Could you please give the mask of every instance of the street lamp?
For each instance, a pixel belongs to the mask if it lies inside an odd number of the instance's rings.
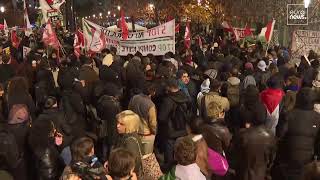
[[[5,12],[5,7],[3,6],[0,7],[0,12],[3,13]]]
[[[102,17],[102,13],[99,13],[99,16]]]
[[[304,0],[304,4],[305,8],[308,8],[310,4],[311,0]]]
[[[95,16],[97,15],[93,14],[93,18],[97,17]]]
[[[121,10],[121,6],[119,6],[116,8],[120,11]]]
[[[107,12],[109,16],[111,13],[110,11]]]

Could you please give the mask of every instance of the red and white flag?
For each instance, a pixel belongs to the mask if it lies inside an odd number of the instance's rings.
[[[123,40],[127,40],[128,39],[129,31],[127,24],[125,20],[124,12],[121,8],[121,24],[122,36]]]
[[[12,30],[11,33],[11,42],[13,47],[18,48],[20,43],[20,40],[17,35],[16,30]]]
[[[53,28],[52,27],[50,20],[47,23],[43,33],[43,41],[46,46],[51,46],[55,49],[59,49],[60,45],[60,44],[57,37],[55,32]]]
[[[84,40],[83,33],[79,30],[78,29],[76,35],[75,33],[74,42],[74,54],[78,57],[80,57],[81,53],[81,49],[84,48]]]
[[[25,35],[29,37],[32,33],[32,27],[30,23],[30,21],[28,15],[27,8],[25,0],[23,0],[24,6],[24,25],[26,29],[25,30]]]
[[[188,21],[186,25],[185,33],[184,38],[184,43],[186,48],[189,49],[190,49],[191,45],[191,35],[190,26],[190,22]]]
[[[239,34],[235,30],[232,25],[225,21],[222,22],[222,27],[228,32],[229,32],[233,34],[236,41],[239,41],[240,39],[240,38]]]
[[[274,20],[273,20],[269,22],[266,27],[262,28],[261,33],[260,31],[259,37],[265,37],[265,38],[268,44],[271,40],[273,35],[274,27],[276,21]]]

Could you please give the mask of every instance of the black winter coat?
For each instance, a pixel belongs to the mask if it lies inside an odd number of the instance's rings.
[[[209,122],[202,126],[202,132],[203,136],[207,143],[209,148],[210,148],[221,154],[222,154],[228,150],[232,136],[228,129],[224,124],[222,120],[212,120],[212,122]]]
[[[34,150],[35,159],[35,163],[37,180],[58,180],[61,175],[65,166],[62,159],[61,160],[60,155],[55,146],[48,146],[50,147],[43,148],[39,148]]]
[[[308,110],[295,109],[290,112],[286,114],[285,123],[283,130],[280,134],[282,138],[279,145],[279,157],[282,162],[290,164],[298,164],[302,165],[308,163],[312,161],[314,155],[317,155],[319,158],[320,152],[320,119],[320,115],[314,111]]]
[[[73,136],[82,136],[86,130],[87,128],[87,123],[85,118],[86,112],[86,108],[84,104],[80,95],[74,91],[68,90],[69,91],[64,91],[62,94],[61,104],[60,106],[63,111],[65,114],[67,121],[67,122],[71,127]]]
[[[9,79],[15,76],[15,71],[13,67],[11,66],[13,65],[7,64],[1,64],[0,67],[0,82],[1,84],[5,84]]]
[[[175,119],[173,119],[172,114],[175,113],[175,106],[178,104],[184,104],[188,106],[188,104],[190,104],[189,98],[187,96],[184,92],[180,90],[180,91],[173,93],[168,94],[163,100],[161,105],[160,105],[158,117],[159,131],[160,135],[164,138],[170,138],[174,139],[187,135],[187,133],[186,129],[180,130],[175,130],[173,126]]]
[[[241,130],[239,134],[235,136],[235,142],[234,149],[236,161],[236,170],[237,180],[265,180],[269,175],[268,173],[271,167],[273,159],[274,159],[276,144],[275,138],[269,130],[262,126]]]
[[[67,120],[64,112],[59,110],[58,108],[53,108],[51,109],[47,109],[45,110],[38,116],[37,121],[52,121],[55,127],[58,131],[60,133],[62,133],[63,137],[63,145],[66,146],[70,145],[70,144],[72,140],[72,128],[70,124],[69,124]]]

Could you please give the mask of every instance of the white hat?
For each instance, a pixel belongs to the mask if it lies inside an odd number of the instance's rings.
[[[265,62],[266,61],[261,60],[261,62],[260,60],[257,66],[261,71],[266,71],[267,66]]]

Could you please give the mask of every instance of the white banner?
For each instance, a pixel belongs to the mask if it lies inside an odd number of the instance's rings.
[[[292,44],[292,49],[291,47],[292,55],[295,58],[301,59],[299,58],[303,55],[308,55],[309,51],[312,50],[319,54],[320,54],[320,31],[299,30],[297,30],[293,33]]]
[[[83,29],[85,42],[85,46],[88,51],[96,52],[100,52],[104,48],[109,48],[112,46],[116,47],[119,55],[124,56],[130,54],[134,54],[139,51],[141,53],[145,56],[148,54],[159,55],[163,55],[168,52],[172,52],[175,53],[175,22],[174,20],[153,28],[140,32],[130,32],[127,40],[122,40],[122,33],[109,30],[94,23],[83,19]]]

